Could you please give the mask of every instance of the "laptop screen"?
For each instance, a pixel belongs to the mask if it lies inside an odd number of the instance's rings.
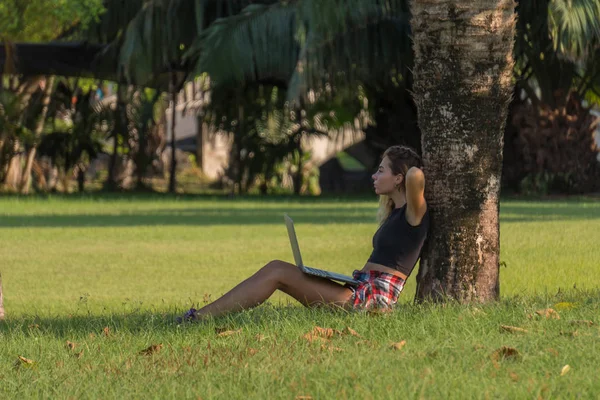
[[[284,219],[286,224],[292,250],[297,267],[302,267],[303,265],[298,243],[293,222],[291,218],[286,214],[284,214]]]

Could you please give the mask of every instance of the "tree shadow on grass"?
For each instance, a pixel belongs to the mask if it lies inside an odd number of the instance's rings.
[[[283,225],[283,216],[286,212],[298,223],[321,224],[334,224],[375,223],[376,208],[339,209],[334,207],[324,208],[308,208],[291,205],[277,208],[225,208],[221,209],[193,207],[176,209],[163,209],[143,211],[124,211],[114,214],[47,214],[25,215],[5,215],[0,218],[0,227],[122,227],[145,226],[205,226],[228,225]]]
[[[218,205],[213,204],[199,205],[193,202],[199,197],[185,197],[186,201],[178,202],[179,208],[171,206],[152,210],[136,209],[134,204],[128,207],[97,205],[102,212],[67,214],[46,213],[40,214],[8,214],[0,217],[0,228],[29,227],[116,227],[159,226],[278,225],[283,223],[283,214],[287,212],[298,224],[352,224],[363,223],[376,225],[375,218],[377,207],[375,203],[365,205],[365,198],[350,199],[330,198],[323,199],[317,198],[289,198],[290,203],[286,204],[287,198],[254,198],[237,200],[219,199]],[[591,201],[583,203],[575,201],[521,202],[506,201],[500,204],[501,213],[500,221],[505,223],[520,222],[543,222],[600,219],[600,202]],[[133,200],[162,201],[165,197],[137,196]],[[131,198],[111,197],[99,197],[103,201],[132,200]],[[251,207],[239,207],[244,203],[250,203]]]
[[[0,334],[7,336],[16,336],[20,335],[32,337],[49,335],[64,338],[72,337],[78,338],[112,337],[124,333],[138,334],[151,332],[160,333],[171,331],[177,327],[175,320],[176,315],[172,313],[165,313],[140,312],[129,314],[95,315],[86,315],[32,316],[25,316],[13,318],[8,317],[5,321],[0,323]]]
[[[501,210],[500,219],[501,222],[541,222],[568,221],[600,219],[600,202],[587,203],[584,205],[576,203],[568,203],[568,207],[566,203],[543,203],[545,204],[533,203],[529,204],[525,203],[501,203],[500,210]]]
[[[390,320],[401,319],[400,325],[412,320],[417,320],[436,311],[458,316],[461,310],[474,306],[478,313],[487,310],[492,314],[504,309],[509,315],[522,314],[523,319],[528,318],[523,310],[534,310],[555,307],[557,311],[565,316],[564,325],[572,326],[570,320],[590,319],[590,315],[597,315],[596,311],[600,306],[600,288],[584,289],[568,288],[554,293],[542,292],[521,294],[503,298],[499,301],[486,304],[460,304],[456,302],[401,304],[391,313],[349,311],[336,307],[305,308],[295,303],[277,304],[269,302],[250,310],[200,322],[178,324],[175,319],[183,314],[184,309],[138,310],[121,313],[111,313],[96,315],[86,314],[70,315],[66,314],[45,316],[25,315],[0,321],[0,338],[31,338],[45,336],[51,336],[63,340],[117,340],[132,335],[138,335],[145,338],[161,337],[165,340],[181,334],[206,335],[210,338],[217,337],[221,331],[240,329],[259,332],[285,329],[291,325],[341,327],[357,321],[363,324],[381,320],[386,326]],[[594,316],[593,323],[598,323],[598,319]]]
[[[0,335],[6,337],[31,337],[50,336],[67,340],[98,339],[117,339],[124,336],[133,335],[153,336],[177,334],[187,332],[203,332],[215,337],[222,331],[244,328],[261,329],[268,325],[287,326],[292,321],[302,321],[316,323],[334,318],[347,318],[352,312],[335,307],[326,307],[309,309],[295,304],[281,305],[268,303],[254,309],[198,322],[178,322],[177,318],[182,316],[184,310],[172,311],[137,311],[129,313],[117,313],[102,315],[70,315],[42,316],[26,315],[0,321]]]
[[[88,214],[46,214],[24,215],[5,215],[0,218],[0,227],[124,227],[147,226],[232,226],[255,225],[283,225],[283,214],[287,213],[299,224],[375,224],[376,207],[339,208],[334,206],[307,208],[296,205],[282,206],[283,207],[245,208],[205,208],[194,206],[174,209],[170,208],[151,210],[128,210],[113,214],[104,213]],[[514,204],[502,205],[500,222],[541,222],[589,220],[600,218],[600,202],[598,207],[580,207],[576,206],[556,208],[549,207],[535,208]]]

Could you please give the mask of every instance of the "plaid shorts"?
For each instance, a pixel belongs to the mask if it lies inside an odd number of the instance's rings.
[[[353,273],[353,278],[361,282],[358,286],[348,286],[353,292],[350,299],[350,303],[354,309],[387,308],[393,306],[397,301],[399,295],[404,288],[405,280],[397,276],[387,273],[378,271],[371,271],[363,272],[356,270]]]

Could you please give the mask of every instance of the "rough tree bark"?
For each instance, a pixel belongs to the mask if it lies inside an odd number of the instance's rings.
[[[432,217],[432,225],[422,259],[418,277],[417,300],[430,299],[437,301],[453,299],[463,302],[476,301],[491,301],[499,297],[499,197],[504,129],[509,102],[512,94],[512,52],[514,40],[515,4],[512,0],[483,0],[467,1],[413,0],[412,5],[415,60],[414,73],[414,92],[422,138],[424,166],[427,179],[426,194]]]
[[[46,81],[43,93],[42,102],[42,110],[38,118],[34,133],[34,142],[28,153],[26,162],[21,179],[20,190],[22,194],[28,194],[31,186],[31,178],[32,168],[35,158],[39,141],[44,129],[47,114],[53,90],[54,80],[54,76],[46,77]]]

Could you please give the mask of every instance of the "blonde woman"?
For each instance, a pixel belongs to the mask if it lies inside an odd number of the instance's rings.
[[[425,177],[421,169],[421,159],[414,150],[403,146],[392,146],[385,151],[378,169],[372,176],[375,191],[380,197],[380,205],[378,213],[379,227],[373,238],[373,252],[362,269],[354,271],[353,277],[361,283],[357,286],[342,285],[329,280],[305,274],[294,265],[283,261],[275,260],[268,263],[252,276],[215,301],[197,310],[192,308],[182,318],[186,320],[192,320],[234,312],[254,307],[264,302],[277,290],[283,291],[306,306],[335,305],[350,309],[362,309],[374,307],[386,308],[395,304],[418,259],[429,228],[429,212],[424,196]]]

